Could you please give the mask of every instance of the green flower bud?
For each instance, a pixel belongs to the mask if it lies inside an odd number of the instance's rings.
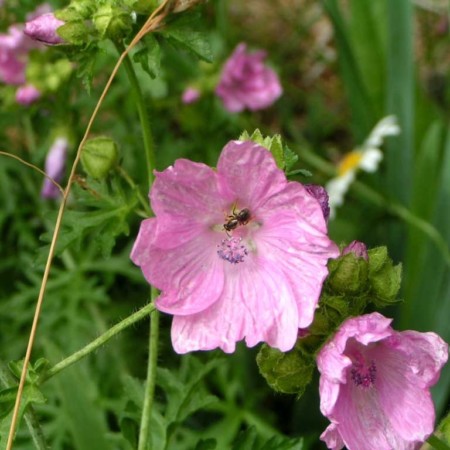
[[[93,16],[93,23],[101,38],[108,38],[114,40],[120,39],[128,33],[132,26],[132,19],[129,11],[127,11],[121,8],[110,5],[104,5],[99,7]]]
[[[368,251],[369,259],[369,280],[371,295],[370,299],[376,307],[381,308],[397,302],[396,297],[399,291],[401,284],[401,277],[402,269],[401,264],[394,266],[393,262],[388,255],[386,247],[378,247]]]
[[[329,269],[329,276],[327,282],[327,287],[331,292],[349,295],[356,295],[365,292],[367,289],[368,275],[368,269],[369,263],[364,258],[356,256],[354,253],[348,253],[336,259],[330,260],[328,265]]]
[[[284,353],[278,350],[265,345],[261,347],[256,359],[260,372],[266,380],[269,385],[276,391],[282,393],[302,395],[306,387],[311,381],[315,365],[315,360],[313,356],[304,350],[299,343],[291,351]],[[299,342],[303,341],[300,338]]]
[[[101,136],[89,140],[84,144],[81,155],[81,160],[85,171],[92,177],[98,179],[102,179],[106,177],[108,173],[113,167],[117,161],[118,151],[116,143],[108,137]]]

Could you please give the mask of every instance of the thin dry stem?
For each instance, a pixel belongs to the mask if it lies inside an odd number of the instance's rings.
[[[7,152],[1,151],[0,150],[0,155],[6,156],[17,160],[23,164],[33,169],[38,172],[46,178],[53,184],[58,188],[62,195],[64,195],[64,191],[62,187],[51,177],[38,167],[32,164],[13,154]]]
[[[78,147],[76,156],[73,163],[68,181],[63,193],[63,198],[61,202],[57,217],[43,276],[32,325],[20,379],[7,442],[6,450],[11,450],[13,443],[15,431],[17,424],[19,409],[25,383],[27,371],[36,334],[38,322],[43,302],[44,295],[60,229],[64,211],[71,188],[75,178],[75,172],[81,156],[82,149],[86,141],[97,114],[123,60],[142,38],[146,34],[156,29],[171,10],[165,8],[172,0],[165,0],[150,16],[125,50],[120,56],[97,103],[88,123],[83,137]]]

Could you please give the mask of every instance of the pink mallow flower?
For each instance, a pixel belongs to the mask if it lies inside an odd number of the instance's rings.
[[[48,45],[54,45],[63,43],[64,41],[57,33],[57,29],[61,26],[65,24],[65,22],[56,18],[53,13],[49,12],[35,17],[33,20],[26,22],[24,31],[26,35],[35,40]]]
[[[25,81],[25,69],[28,57],[28,52],[33,46],[33,42],[26,36],[24,34],[21,27],[17,25],[9,27],[8,32],[0,35],[0,80],[6,84],[19,85],[23,84]]]
[[[68,147],[69,144],[67,138],[63,137],[59,137],[54,142],[48,153],[45,164],[45,171],[48,176],[58,183],[62,180],[64,173]],[[41,196],[44,198],[51,199],[58,198],[60,191],[48,178],[45,178],[41,192]]]
[[[246,108],[250,110],[258,110],[266,108],[273,104],[282,95],[282,88],[277,75],[273,70],[264,64],[266,54],[263,50],[252,53],[247,52],[246,44],[240,43],[226,62],[223,69],[219,83],[216,88],[215,92],[221,99],[225,108],[231,113],[240,112]]]
[[[391,320],[378,313],[374,313],[358,317],[347,319],[341,326],[334,337],[322,348],[317,358],[318,368],[321,374],[320,381],[320,405],[322,413],[332,421],[321,437],[330,449],[339,450],[345,446],[350,450],[416,450],[425,439],[433,432],[435,416],[434,407],[429,388],[437,382],[440,372],[448,357],[448,346],[436,333],[422,333],[414,331],[395,332],[390,326]]]
[[[327,274],[327,259],[339,256],[337,246],[328,238],[326,225],[319,202],[298,182],[288,182],[283,171],[278,168],[271,153],[266,149],[250,141],[231,141],[222,150],[216,170],[203,164],[181,159],[162,172],[155,172],[156,178],[150,193],[151,207],[157,217],[143,220],[131,254],[132,261],[140,266],[146,279],[153,285],[162,291],[156,302],[157,309],[174,315],[172,326],[172,343],[177,353],[220,348],[229,353],[234,351],[236,342],[245,338],[247,345],[251,347],[262,341],[283,351],[291,350],[297,339],[298,329],[308,327],[312,322],[323,282]]]
[[[31,84],[27,84],[19,87],[16,92],[16,101],[22,105],[27,106],[33,103],[41,97],[41,93],[35,86]]]

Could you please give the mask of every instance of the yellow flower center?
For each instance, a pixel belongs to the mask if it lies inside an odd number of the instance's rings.
[[[342,176],[348,172],[348,171],[356,169],[358,167],[363,155],[361,151],[356,150],[349,153],[342,159],[337,168],[339,177],[340,176]]]

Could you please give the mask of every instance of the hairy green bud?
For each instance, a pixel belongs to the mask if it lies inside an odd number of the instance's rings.
[[[349,253],[336,259],[329,260],[329,276],[327,282],[330,289],[334,292],[342,294],[353,295],[367,291],[369,264],[364,258],[356,256],[354,253]]]
[[[387,306],[398,301],[396,297],[399,291],[401,284],[401,277],[402,269],[401,264],[394,266],[392,259],[388,255],[386,247],[378,247],[368,251],[369,261],[369,279],[371,294],[372,294],[370,298],[374,305],[379,308]]]
[[[302,344],[298,343],[291,351],[284,353],[278,350],[265,345],[261,347],[256,359],[260,372],[266,380],[269,385],[276,391],[282,393],[302,395],[307,386],[311,381],[315,365],[315,360],[313,355],[303,349]],[[303,341],[300,338],[299,342]]]
[[[81,160],[84,170],[92,177],[98,179],[102,179],[106,177],[108,173],[114,166],[117,160],[118,155],[118,151],[116,143],[108,137],[101,136],[89,140],[84,144],[81,155]]]

